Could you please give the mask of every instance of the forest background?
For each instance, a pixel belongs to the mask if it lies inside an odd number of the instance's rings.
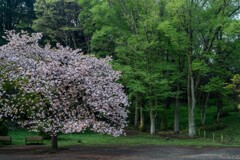
[[[159,130],[171,130],[178,134],[183,128],[188,130],[188,137],[196,137],[198,127],[205,127],[214,124],[214,128],[220,128],[225,125],[220,119],[230,110],[238,113],[240,80],[240,17],[240,0],[126,0],[26,0],[0,0],[0,37],[4,37],[5,30],[14,30],[18,31],[25,30],[29,32],[41,32],[45,36],[41,44],[49,43],[53,45],[57,42],[75,49],[81,48],[84,54],[93,54],[99,57],[111,56],[113,59],[112,66],[123,73],[120,81],[124,86],[130,102],[129,126],[133,126],[137,129],[155,134]],[[206,113],[214,108],[215,113],[210,115]],[[0,45],[7,43],[4,39],[0,38]],[[199,115],[196,121],[196,111]],[[181,120],[187,118],[187,123]]]

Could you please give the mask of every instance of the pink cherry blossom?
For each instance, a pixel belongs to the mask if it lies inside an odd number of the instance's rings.
[[[84,55],[78,50],[74,50],[68,47],[64,47],[58,44],[53,49],[49,44],[42,48],[38,43],[42,36],[40,33],[34,33],[30,35],[26,32],[17,33],[14,31],[8,31],[6,36],[7,44],[0,47],[0,52],[1,66],[6,70],[5,74],[9,81],[13,81],[21,79],[20,87],[27,93],[36,93],[41,97],[34,106],[32,101],[27,99],[27,106],[17,108],[13,105],[6,104],[2,107],[0,116],[10,116],[14,119],[18,118],[18,114],[27,112],[25,121],[20,123],[32,130],[37,130],[40,128],[45,132],[54,135],[60,132],[66,133],[79,132],[89,128],[93,131],[110,134],[117,136],[125,132],[123,130],[127,123],[126,119],[128,112],[126,108],[128,107],[128,99],[125,93],[122,85],[116,82],[120,76],[120,72],[113,70],[109,63],[112,58],[99,59],[92,55]],[[0,78],[0,91],[2,82]]]

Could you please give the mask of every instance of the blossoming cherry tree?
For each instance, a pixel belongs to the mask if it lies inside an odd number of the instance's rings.
[[[26,112],[26,117],[21,124],[31,130],[41,130],[52,136],[52,147],[57,149],[57,133],[67,133],[80,132],[88,128],[94,131],[98,132],[111,134],[117,136],[123,133],[123,129],[127,124],[127,113],[128,99],[124,92],[122,85],[116,82],[120,76],[120,72],[113,70],[109,64],[112,58],[99,59],[91,55],[84,55],[78,50],[74,50],[68,47],[64,47],[58,44],[53,49],[49,44],[42,48],[38,43],[42,36],[40,33],[34,33],[30,35],[27,32],[15,33],[15,31],[8,31],[6,36],[7,44],[0,47],[0,58],[7,63],[12,69],[8,71],[7,76],[10,81],[18,79],[22,79],[21,86],[26,93],[36,93],[40,97],[36,105],[24,106],[25,109],[18,108],[19,111]],[[11,115],[17,117],[18,113],[13,105],[5,105],[5,110]],[[15,110],[14,115],[11,111]]]

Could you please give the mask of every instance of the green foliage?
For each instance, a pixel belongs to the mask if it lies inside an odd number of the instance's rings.
[[[33,7],[34,0],[20,0],[15,3],[7,3],[12,1],[0,0],[0,36],[3,36],[3,29],[29,29],[32,23],[32,19],[35,17],[33,29],[36,31],[43,32],[45,37],[45,42],[54,43],[58,41],[63,44],[75,48],[82,48],[85,53],[95,54],[99,57],[112,56],[114,68],[123,72],[120,80],[124,85],[132,105],[132,111],[134,111],[133,107],[144,108],[145,122],[148,122],[148,114],[151,109],[157,112],[158,126],[162,119],[158,117],[165,117],[164,121],[170,117],[172,119],[165,122],[165,128],[170,129],[174,118],[173,115],[174,110],[167,111],[163,108],[168,101],[175,105],[175,99],[179,98],[179,102],[187,104],[187,76],[192,75],[194,82],[194,91],[196,96],[197,104],[204,106],[206,95],[210,93],[209,103],[216,105],[216,101],[222,100],[226,102],[240,104],[240,81],[239,79],[240,67],[239,63],[240,59],[240,42],[239,35],[240,31],[239,10],[239,4],[238,0],[208,0],[202,1],[180,0],[169,1],[167,0],[156,1],[150,0],[129,0],[127,1],[117,0],[36,0],[34,7],[35,13]],[[22,93],[17,86],[17,81],[14,85],[7,82],[3,86],[7,94],[23,94],[34,101],[38,101],[38,96],[33,93],[29,94]],[[18,105],[24,105],[24,103],[18,95],[14,102]],[[0,45],[5,43],[0,37]],[[180,117],[189,117],[182,113]],[[1,98],[12,98],[5,95]],[[186,122],[180,121],[180,123],[188,124]],[[187,60],[189,55],[190,61]]]
[[[107,55],[112,55],[112,52],[115,46],[114,40],[116,36],[117,33],[113,30],[115,29],[109,26],[105,26],[100,30],[96,31],[92,37],[92,41],[91,39],[92,46],[91,47],[93,51],[98,53],[98,56],[103,57],[105,57]]]
[[[224,33],[229,36],[233,37],[238,34],[239,36],[240,32],[240,21],[239,20],[236,20],[232,21],[232,22],[228,24],[229,25],[224,28]]]
[[[229,90],[225,86],[232,74],[232,68],[238,69],[237,60],[235,64],[231,63],[237,55],[236,51],[229,49],[237,46],[237,36],[230,40],[224,35],[238,35],[233,30],[238,22],[238,20],[229,18],[237,14],[233,12],[230,17],[226,14],[236,9],[234,1],[227,5],[221,1],[207,1],[203,3],[199,1],[180,0],[176,1],[169,1],[165,0],[161,1],[142,0],[138,1],[129,0],[128,2],[117,0],[106,1],[108,0],[87,2],[86,0],[79,0],[86,14],[80,13],[81,17],[89,17],[83,24],[95,24],[85,31],[91,36],[91,50],[99,56],[111,55],[114,60],[113,66],[122,72],[121,81],[126,87],[130,99],[135,106],[144,107],[145,112],[153,109],[156,111],[160,110],[165,102],[170,98],[174,98],[180,95],[180,99],[186,101],[185,95],[187,83],[186,78],[190,71],[186,66],[190,65],[195,83],[196,96],[208,93],[216,95],[220,95],[225,99],[229,94]],[[186,57],[189,53],[191,49],[191,61],[187,63]]]
[[[223,91],[225,88],[225,84],[222,80],[222,79],[218,77],[213,77],[215,78],[211,78],[207,85],[206,85],[201,88],[206,92],[213,92],[217,93],[215,92],[219,93],[217,92],[223,93]]]
[[[240,96],[240,75],[238,74],[236,74],[236,76],[235,74],[231,80],[231,83],[228,83],[225,88],[229,90],[232,90],[235,95],[236,93],[236,100],[235,100],[239,109],[240,109],[240,104],[239,100]]]
[[[37,31],[39,32],[43,32],[45,36],[49,38],[51,42],[55,42],[53,43],[59,42],[66,46],[71,46],[69,47],[76,48],[81,47],[85,50],[85,46],[81,46],[81,43],[83,39],[83,37],[81,37],[79,33],[82,33],[82,30],[79,24],[80,22],[78,18],[80,11],[80,9],[77,1],[73,0],[69,1],[70,0],[36,0],[35,6],[35,10],[37,18],[34,22],[33,28]]]
[[[202,61],[198,60],[194,60],[192,64],[193,70],[193,71],[197,71],[200,72],[201,75],[207,75],[210,71],[209,66],[208,68],[207,64]]]
[[[16,0],[18,1],[12,0],[0,0],[0,45],[2,45],[6,43],[6,41],[1,37],[5,35],[4,34],[5,30],[14,30],[12,29],[18,30],[22,29],[29,30],[31,31],[31,27],[33,19],[35,18],[34,9],[34,4],[35,0]]]

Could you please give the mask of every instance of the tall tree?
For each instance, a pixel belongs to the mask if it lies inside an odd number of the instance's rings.
[[[196,137],[195,114],[196,102],[199,95],[199,84],[201,77],[200,72],[194,70],[194,64],[202,61],[209,64],[212,59],[207,55],[212,55],[216,54],[216,49],[218,37],[222,30],[228,23],[232,21],[232,17],[238,14],[239,8],[239,2],[235,0],[231,0],[223,1],[217,0],[213,1],[209,0],[180,0],[176,1],[169,1],[168,8],[171,12],[172,16],[181,27],[180,30],[184,32],[186,39],[185,52],[187,57],[188,75],[187,74],[188,83],[187,87],[188,99],[189,133],[190,137]]]
[[[80,26],[80,22],[78,17],[79,15],[80,9],[77,0],[70,0],[72,1],[66,0],[36,0],[35,7],[36,17],[37,17],[35,21],[34,20],[34,25],[33,27],[36,31],[41,32],[47,37],[51,40],[49,41],[53,43],[59,42],[65,46],[69,46],[76,49],[77,48],[82,48],[85,52],[87,49],[85,43],[85,41],[82,30]]]
[[[148,111],[150,118],[150,133],[155,135],[155,123],[158,110],[165,102],[166,98],[172,96],[171,91],[172,80],[171,79],[175,68],[170,64],[172,57],[171,52],[167,52],[160,48],[164,45],[160,43],[160,36],[161,34],[158,29],[158,25],[161,20],[161,16],[160,9],[162,4],[158,1],[147,0],[135,1],[129,1],[111,0],[109,1],[103,1],[92,8],[93,18],[96,24],[102,24],[102,27],[93,34],[92,41],[92,45],[93,51],[97,52],[97,54],[111,54],[114,58],[118,68],[123,70],[123,75],[122,80],[127,87],[135,108],[135,124],[137,124],[138,114],[140,109],[140,127],[143,127],[143,110]],[[100,46],[104,46],[104,48],[100,48]]]

